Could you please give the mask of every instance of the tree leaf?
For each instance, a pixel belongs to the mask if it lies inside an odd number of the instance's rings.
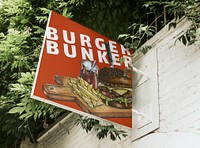
[[[130,34],[120,34],[118,37],[118,39],[128,37],[126,36],[130,36]]]
[[[149,31],[146,31],[146,34],[149,36],[153,36],[153,33]]]
[[[182,34],[181,39],[183,44],[186,45],[187,44],[187,40],[185,36],[183,35]]]
[[[13,114],[17,113],[21,114],[25,109],[24,107],[15,107],[11,109],[8,113]]]

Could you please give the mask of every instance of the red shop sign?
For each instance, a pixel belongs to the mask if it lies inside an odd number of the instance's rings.
[[[131,109],[132,105],[132,79],[124,75],[124,70],[128,65],[131,60],[129,51],[124,48],[124,46],[79,24],[52,11],[50,14],[46,30],[42,49],[39,61],[31,97],[38,100],[63,108],[77,113],[90,116],[98,119],[99,117],[125,126],[132,127],[132,113]],[[120,65],[120,60],[123,56],[124,62]],[[111,54],[109,58],[107,50],[109,49]],[[112,60],[112,64],[110,64],[110,60]]]

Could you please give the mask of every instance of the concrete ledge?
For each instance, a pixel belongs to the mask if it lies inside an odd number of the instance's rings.
[[[58,129],[65,125],[67,126],[68,134],[69,132],[69,128],[70,128],[74,125],[74,121],[78,116],[77,114],[71,113],[69,114],[63,118],[63,119],[58,122],[52,127],[48,130],[42,135],[37,139],[37,141],[38,143],[44,140],[48,135],[52,135],[52,133],[56,132]]]

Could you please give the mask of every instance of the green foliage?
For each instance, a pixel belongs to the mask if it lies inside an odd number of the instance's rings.
[[[30,96],[31,91],[32,87],[33,80],[35,76],[35,72],[27,72],[25,73],[21,73],[21,77],[18,79],[18,83],[12,84],[10,86],[10,90],[12,95],[17,95],[20,100],[19,103],[15,104],[17,105],[11,109],[8,113],[14,114],[17,113],[20,115],[18,119],[27,120],[30,118],[32,118],[36,121],[41,118],[39,117],[45,117],[47,116],[51,118],[56,118],[64,111],[54,106],[48,105],[46,103],[42,103],[38,101],[31,99]]]
[[[29,48],[26,40],[29,36],[30,35],[29,33],[25,31],[21,32],[13,29],[9,29],[6,38],[6,40],[1,41],[0,48],[0,57],[1,71],[9,70],[17,72],[19,71],[26,70],[30,69],[28,60],[28,56],[24,56],[25,54],[29,54],[27,52],[28,48]]]
[[[134,10],[130,7],[135,3],[131,0],[126,1],[120,0],[105,0],[101,1],[95,0],[86,0],[88,1],[82,0],[70,0],[66,1],[62,0],[50,0],[50,2],[47,2],[41,7],[36,10],[41,13],[35,18],[42,24],[47,21],[48,15],[50,10],[53,10],[79,23],[108,37],[114,39],[112,40],[117,40],[117,35],[123,32],[124,32],[130,23],[130,19],[132,19],[132,13]],[[31,3],[33,7],[39,6],[39,2],[34,0],[29,0]]]
[[[0,103],[1,109],[0,107],[0,112],[5,114],[0,116],[1,120],[0,125],[2,125],[2,132],[6,132],[7,136],[12,137],[18,137],[15,139],[17,144],[19,144],[21,140],[27,136],[31,139],[32,142],[34,142],[35,138],[38,133],[38,132],[42,130],[42,126],[48,122],[52,119],[56,119],[60,114],[64,112],[65,111],[61,109],[36,100],[34,100],[30,98],[30,94],[32,87],[33,80],[35,76],[35,72],[28,72],[24,73],[21,73],[21,75],[15,84],[10,84],[9,87],[10,91],[5,95],[1,97]],[[12,144],[14,143],[9,143]]]
[[[180,18],[184,16],[185,17],[189,20],[190,20],[192,24],[188,30],[182,35],[177,39],[183,43],[183,44],[188,46],[191,45],[196,42],[197,39],[196,39],[199,35],[198,31],[197,31],[200,26],[200,22],[199,15],[200,15],[199,6],[200,4],[198,0],[186,0],[182,1],[178,0],[169,0],[163,1],[156,0],[152,1],[146,1],[143,5],[144,9],[144,16],[140,16],[143,23],[135,23],[135,22],[129,27],[128,28],[127,34],[122,34],[118,36],[118,39],[123,39],[122,42],[128,48],[132,49],[133,51],[138,53],[141,52],[144,54],[151,48],[150,45],[144,46],[141,45],[150,38],[163,27],[169,22],[169,29],[177,27],[177,23]],[[131,30],[129,32],[129,29],[133,29]]]
[[[169,24],[169,29],[173,28],[171,27],[175,28],[179,19],[184,16],[185,17],[189,20],[190,20],[192,24],[191,25],[187,31],[177,39],[183,43],[183,44],[188,46],[193,44],[196,40],[196,37],[199,35],[197,30],[200,26],[200,21],[199,17],[200,13],[199,8],[200,4],[198,0],[186,0],[182,1],[178,0],[169,0],[165,1],[151,1],[145,4],[145,6],[151,10],[151,11],[158,10],[153,8],[156,8],[158,4],[161,7],[165,8],[165,12],[162,13],[163,16],[166,13],[170,16],[166,18],[168,22],[171,21],[170,23]],[[172,19],[171,16],[175,17],[174,18],[172,22],[171,19]]]
[[[87,133],[93,130],[97,132],[97,135],[96,136],[100,139],[101,139],[105,138],[109,136],[112,141],[113,139],[113,141],[117,139],[117,138],[121,140],[121,136],[126,137],[128,136],[126,132],[122,130],[118,130],[112,125],[104,125],[100,124],[100,122],[99,121],[94,119],[81,116],[77,119],[77,125],[79,125],[80,124],[84,130],[86,130]]]
[[[144,39],[147,37],[152,37],[154,34],[155,30],[153,26],[150,26],[142,24],[133,23],[128,29],[130,29],[132,33],[133,34],[122,34],[118,36],[118,39],[123,39],[122,43],[123,42],[125,42],[124,44],[126,48],[132,49],[134,53],[135,52],[141,52],[145,54],[151,47],[149,46],[142,47],[140,46],[144,43]]]
[[[43,129],[43,123],[50,123],[60,115],[64,110],[58,108],[32,99],[30,97],[30,93],[32,88],[33,80],[35,73],[31,71],[35,71],[37,65],[39,54],[41,48],[44,31],[44,26],[40,26],[41,24],[35,18],[38,10],[34,10],[30,4],[30,3],[25,0],[5,0],[0,10],[0,20],[1,24],[0,29],[0,64],[1,68],[0,73],[0,82],[1,87],[0,92],[0,132],[2,136],[0,143],[1,147],[19,147],[21,141],[28,136],[34,143],[36,135]]]
[[[129,20],[133,17],[132,16],[133,9],[131,9],[133,3],[132,1],[114,0],[105,0],[101,1],[95,0],[89,0],[87,3],[85,2],[86,7],[78,7],[78,9],[74,11],[73,12],[74,15],[72,19],[76,20],[80,23],[106,36],[115,40],[116,40],[118,35],[123,32],[125,31],[129,24]],[[81,15],[76,14],[81,12],[85,17],[81,17]],[[89,10],[88,8],[93,8]]]
[[[186,31],[183,35],[182,35],[177,39],[180,41],[185,45],[188,46],[194,44],[197,40],[197,36],[199,36],[199,34],[198,30],[200,26],[200,19],[199,17],[200,13],[199,9],[200,5],[200,3],[195,3],[195,0],[189,0],[183,3],[179,4],[180,6],[179,10],[180,8],[182,11],[182,12],[187,19],[191,21],[192,24],[191,25]]]

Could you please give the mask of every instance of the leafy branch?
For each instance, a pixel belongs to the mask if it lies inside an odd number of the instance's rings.
[[[177,25],[177,20],[184,16],[185,17],[190,21],[191,21],[191,25],[176,41],[178,40],[182,42],[184,45],[189,46],[193,44],[197,41],[197,37],[199,36],[198,28],[200,27],[200,19],[199,17],[200,13],[199,9],[200,5],[200,1],[198,0],[189,0],[183,1],[175,0],[172,0],[168,1],[151,1],[146,3],[145,6],[151,10],[154,10],[151,8],[155,8],[156,4],[165,8],[165,13],[172,14],[173,14],[174,18],[172,21],[171,20],[173,18],[169,17],[167,18],[169,23],[170,20],[169,27],[169,30],[172,26],[173,27],[175,28]]]
[[[21,73],[21,77],[18,79],[18,83],[12,84],[11,83],[10,89],[12,94],[13,92],[13,95],[18,95],[19,103],[17,103],[15,107],[12,108],[9,112],[9,113],[14,114],[18,113],[20,115],[19,118],[19,119],[28,120],[29,118],[33,118],[35,121],[40,118],[43,117],[44,119],[48,114],[50,118],[55,118],[59,116],[64,110],[62,109],[60,109],[54,106],[48,105],[48,104],[37,101],[30,98],[30,94],[32,87],[33,80],[35,76],[35,72],[27,72],[25,73]]]
[[[151,47],[149,46],[141,47],[141,45],[143,42],[145,38],[146,37],[150,37],[154,35],[155,30],[156,29],[152,26],[141,24],[134,23],[127,29],[132,29],[132,34],[122,34],[118,36],[118,39],[123,39],[124,44],[126,48],[132,49],[134,53],[135,52],[138,51],[143,53],[144,55]]]
[[[117,139],[117,138],[121,140],[121,135],[122,137],[126,137],[128,136],[126,132],[126,131],[121,130],[117,130],[114,126],[115,125],[104,125],[100,124],[100,121],[95,119],[90,118],[81,116],[79,116],[79,118],[77,120],[77,125],[79,125],[80,123],[81,126],[87,133],[93,130],[98,133],[97,134],[96,136],[100,139],[101,139],[105,138],[109,136],[112,141],[113,139],[113,141]]]
[[[167,1],[148,1],[143,5],[146,9],[147,10],[145,14],[146,15],[150,15],[154,14],[155,15],[155,19],[151,20],[150,24],[147,18],[147,23],[149,23],[149,25],[147,25],[139,23],[133,23],[127,30],[132,29],[131,33],[127,34],[123,34],[119,35],[118,39],[124,39],[122,40],[126,48],[132,49],[135,52],[140,52],[144,54],[150,49],[151,49],[151,46],[147,45],[148,46],[142,46],[143,43],[151,37],[158,31],[163,28],[162,24],[166,25],[166,22],[170,22],[169,25],[169,29],[172,27],[176,28],[177,24],[177,20],[184,16],[189,20],[191,21],[191,25],[177,40],[181,41],[184,45],[188,46],[194,44],[197,40],[197,36],[199,36],[198,28],[200,27],[200,17],[199,19],[200,11],[200,4],[198,0],[190,0],[182,1],[174,0],[171,0]],[[163,17],[163,20],[159,19]],[[162,8],[164,9],[159,9]]]

